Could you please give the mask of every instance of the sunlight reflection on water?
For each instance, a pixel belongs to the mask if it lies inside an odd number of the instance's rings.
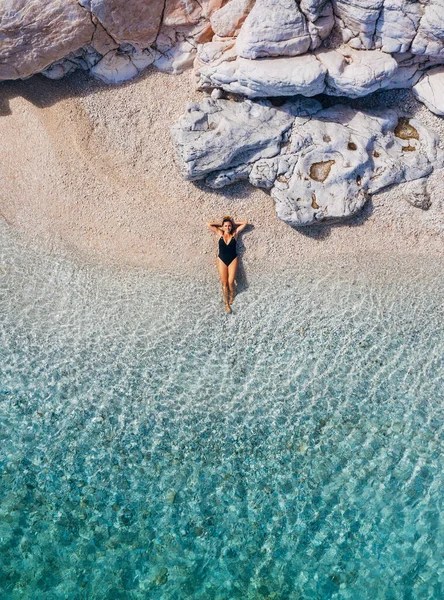
[[[1,598],[118,598],[201,599],[330,598],[441,598],[444,574],[441,490],[443,486],[443,282],[440,264],[373,265],[373,271],[301,268],[298,274],[251,277],[249,287],[236,298],[234,315],[224,316],[217,281],[212,278],[185,285],[179,278],[139,271],[118,272],[46,256],[26,247],[6,228],[2,237],[2,302],[0,411],[1,427],[0,584]]]

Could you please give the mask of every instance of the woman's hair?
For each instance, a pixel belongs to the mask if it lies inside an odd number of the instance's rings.
[[[222,218],[222,227],[225,221],[226,223],[227,221],[231,223],[233,231],[235,228],[234,220],[229,216],[227,215]]]

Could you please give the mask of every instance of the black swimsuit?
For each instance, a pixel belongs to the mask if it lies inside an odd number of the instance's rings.
[[[223,236],[219,237],[219,254],[218,256],[226,266],[229,266],[231,263],[237,256],[236,240],[234,236],[233,236],[228,244],[225,243]]]

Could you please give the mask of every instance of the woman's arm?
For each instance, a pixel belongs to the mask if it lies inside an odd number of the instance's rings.
[[[211,231],[216,234],[219,235],[222,233],[220,228],[220,224],[212,222],[207,223],[208,226]]]
[[[248,221],[244,220],[246,221],[241,221],[237,223],[236,224],[236,228],[235,232],[236,236],[246,228],[248,224]]]

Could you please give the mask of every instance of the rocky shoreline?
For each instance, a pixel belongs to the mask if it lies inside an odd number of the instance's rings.
[[[273,200],[266,191],[241,182],[220,190],[212,190],[203,184],[184,181],[175,160],[168,129],[180,118],[186,101],[201,101],[201,93],[190,94],[189,72],[173,77],[150,68],[134,82],[113,88],[93,81],[80,73],[56,82],[37,76],[22,82],[4,82],[0,87],[2,113],[0,128],[6,160],[2,161],[1,213],[6,220],[41,248],[53,252],[67,252],[89,261],[196,275],[208,272],[216,277],[214,240],[204,224],[227,213],[248,220],[253,226],[242,236],[243,277],[256,270],[267,271],[321,261],[328,264],[337,255],[348,256],[354,261],[377,255],[430,256],[443,257],[444,206],[442,169],[429,175],[427,186],[431,204],[426,211],[409,203],[402,186],[393,186],[373,196],[361,213],[339,225],[313,226],[295,230],[276,218]],[[402,105],[405,111],[444,139],[442,120],[432,114],[406,90],[379,93],[351,102],[358,109],[395,108]],[[327,97],[318,97],[325,108],[331,100]]]
[[[372,195],[393,184],[409,182],[403,192],[415,207],[427,210],[432,205],[428,179],[433,171],[444,166],[444,155],[437,136],[442,123],[432,131],[415,115],[411,115],[400,102],[388,110],[387,97],[376,110],[365,111],[349,102],[385,90],[412,89],[413,96],[437,115],[444,114],[440,90],[444,88],[444,10],[441,0],[405,3],[336,0],[207,0],[183,4],[174,0],[137,1],[130,4],[117,0],[50,1],[34,0],[25,4],[15,0],[0,11],[0,80],[22,79],[38,72],[55,81],[80,69],[104,83],[122,83],[153,67],[165,73],[181,73],[192,66],[192,80],[186,100],[191,99],[192,87],[204,93],[197,102],[188,103],[185,114],[177,116],[172,135],[183,176],[191,180],[203,179],[206,185],[215,189],[243,180],[270,191],[279,218],[294,227],[347,219],[359,212]],[[336,104],[315,100],[321,96],[339,98]],[[170,93],[157,90],[171,102]]]

